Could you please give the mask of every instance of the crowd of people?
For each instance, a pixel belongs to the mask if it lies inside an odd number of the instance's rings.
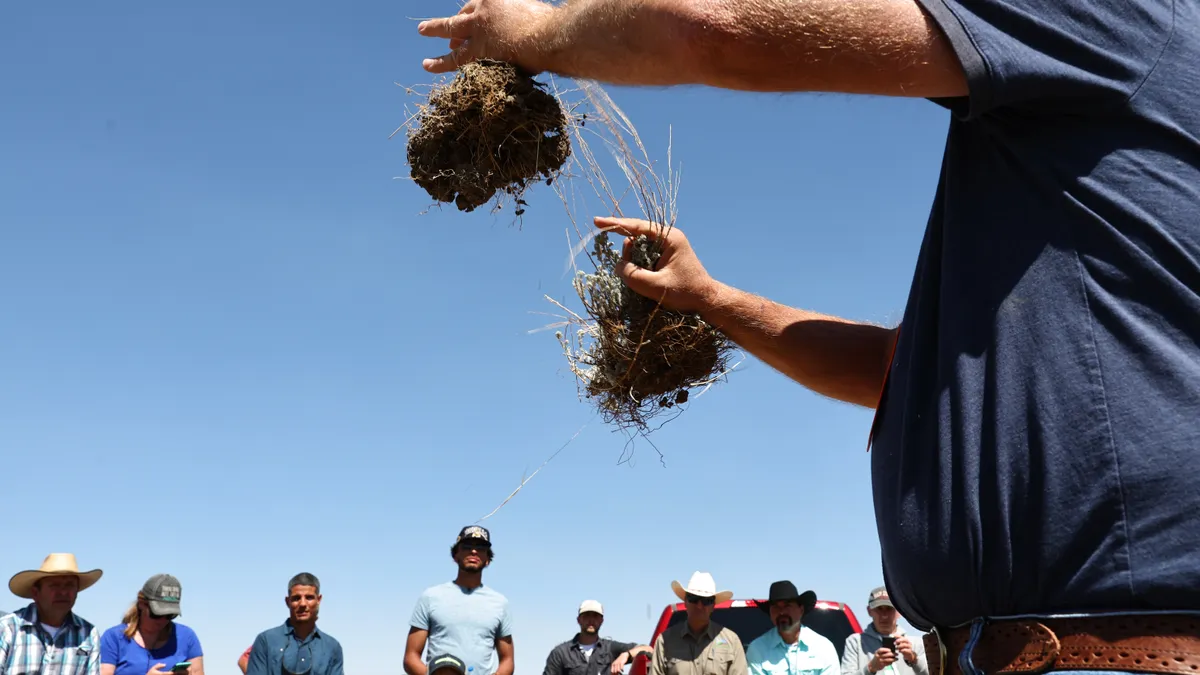
[[[874,675],[890,668],[889,675],[928,675],[919,640],[910,640],[897,625],[897,614],[884,588],[872,590],[867,609],[873,621],[862,633],[848,637],[841,662],[832,642],[804,624],[804,616],[813,611],[817,598],[811,589],[801,594],[790,580],[773,583],[760,609],[768,613],[774,627],[744,646],[736,633],[711,619],[715,607],[733,598],[729,591],[718,591],[711,573],[695,572],[686,585],[672,581],[672,590],[686,607],[686,620],[672,625],[651,645],[600,638],[605,613],[601,602],[587,599],[578,606],[576,634],[549,652],[542,675],[619,675],[640,653],[649,655],[649,675],[838,675]],[[101,631],[73,610],[78,595],[101,579],[102,570],[81,571],[73,554],[49,554],[38,569],[19,572],[9,580],[11,593],[32,602],[0,618],[0,675],[205,675],[204,653],[195,630],[176,620],[181,616],[182,582],[167,573],[148,578],[120,623]],[[483,584],[482,575],[494,558],[490,531],[477,525],[462,528],[449,551],[458,568],[456,579],[423,590],[412,613],[403,666],[406,675],[513,675],[514,667],[512,629],[507,597]],[[339,640],[317,627],[321,597],[320,580],[311,573],[300,573],[288,580],[286,601],[290,616],[281,624],[261,632],[236,662],[244,675],[344,675],[344,655]]]

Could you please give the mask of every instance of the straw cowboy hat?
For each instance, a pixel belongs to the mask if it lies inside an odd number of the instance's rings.
[[[32,599],[32,592],[34,584],[41,579],[50,576],[60,576],[71,575],[79,577],[79,590],[81,591],[95,584],[103,574],[102,570],[96,569],[86,572],[80,572],[77,565],[75,555],[67,553],[52,553],[46,557],[39,569],[35,570],[25,570],[14,575],[9,582],[9,589],[15,596],[27,599]]]
[[[718,604],[729,601],[733,596],[732,591],[725,590],[717,592],[713,577],[709,573],[697,571],[693,573],[686,587],[682,586],[678,581],[672,581],[672,589],[680,600],[685,600],[687,594],[703,597],[714,597],[714,601]]]

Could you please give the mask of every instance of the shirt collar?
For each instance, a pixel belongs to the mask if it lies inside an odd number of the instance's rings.
[[[283,625],[284,634],[295,637],[295,632],[289,617]],[[315,626],[311,634],[305,639],[317,638],[321,637],[321,632],[319,626]]]
[[[777,627],[773,629],[774,640],[776,647],[785,650],[794,646],[784,641],[780,632]],[[807,626],[802,624],[799,633],[797,643],[795,643],[796,648],[802,646],[807,648],[806,635],[810,630]]]
[[[29,626],[38,625],[39,622],[36,603],[31,603],[23,610],[16,613],[23,622]],[[77,627],[80,625],[80,620],[73,612],[69,612],[60,628]]]

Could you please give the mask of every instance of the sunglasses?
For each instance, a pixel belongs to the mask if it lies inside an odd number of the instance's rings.
[[[715,604],[715,597],[707,597],[699,596],[688,593],[685,596],[685,602],[691,604],[698,604],[706,606],[711,606]]]

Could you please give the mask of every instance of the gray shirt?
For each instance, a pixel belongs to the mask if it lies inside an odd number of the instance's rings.
[[[871,622],[862,633],[850,635],[846,640],[841,665],[841,675],[870,675],[867,667],[875,652],[882,647],[882,636]],[[893,636],[897,637],[902,636],[908,637],[917,656],[913,666],[909,666],[902,657],[880,671],[877,675],[930,675],[921,636],[909,636],[899,626]]]

